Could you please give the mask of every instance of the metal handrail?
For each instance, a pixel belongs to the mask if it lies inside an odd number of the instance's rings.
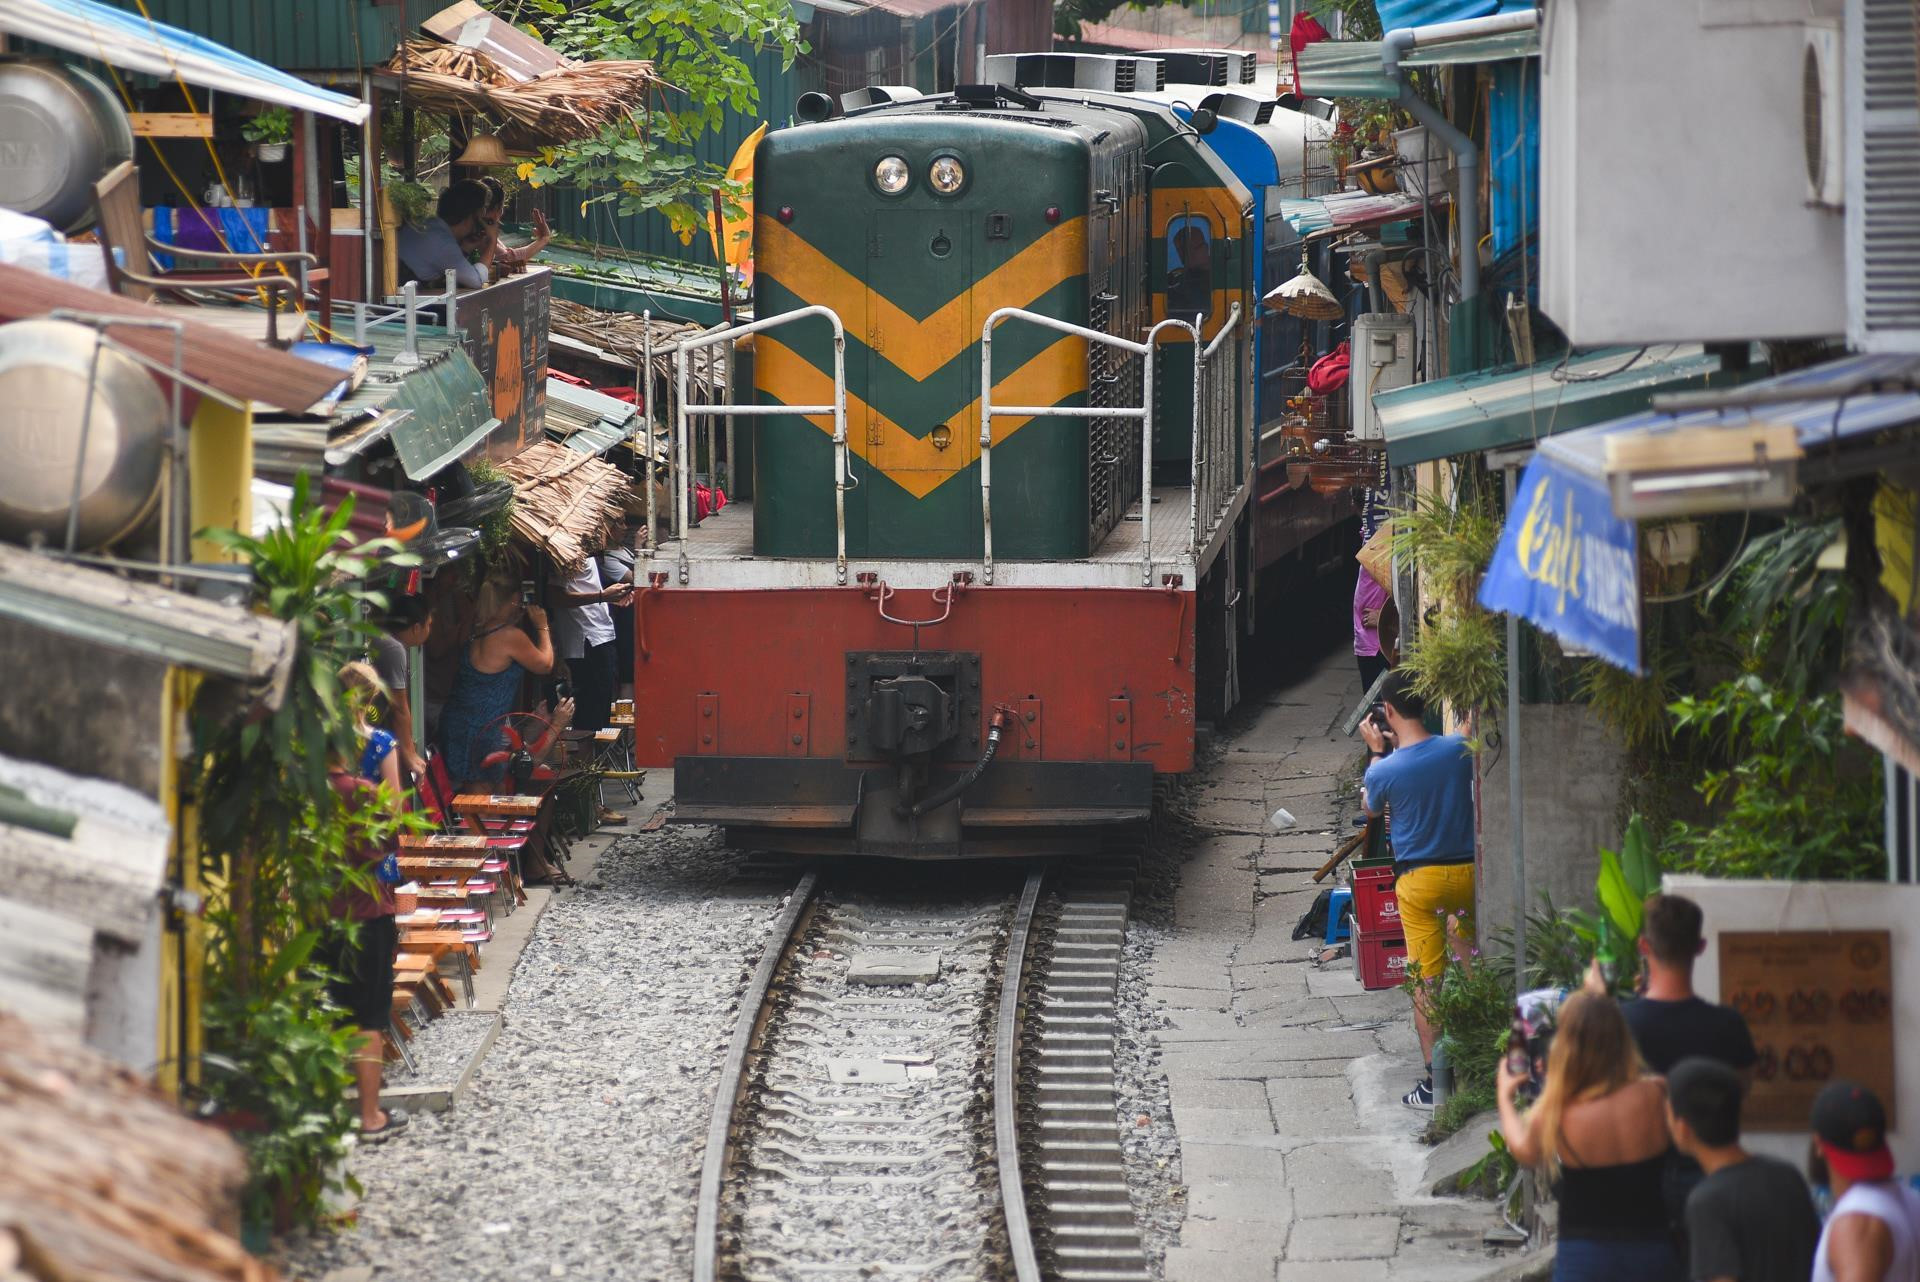
[[[992,585],[994,576],[991,517],[991,479],[992,419],[995,415],[1095,419],[1119,418],[1140,419],[1142,426],[1141,552],[1143,584],[1152,584],[1151,521],[1152,457],[1153,353],[1163,330],[1184,329],[1198,345],[1199,333],[1193,324],[1175,319],[1161,320],[1148,330],[1143,341],[1136,342],[1017,307],[1004,307],[991,313],[982,327],[980,465],[983,529],[983,584]],[[992,404],[991,342],[993,330],[1005,320],[1020,319],[1056,331],[1128,352],[1143,358],[1142,403],[1138,409],[1088,406],[996,406]]]
[[[1211,478],[1203,474],[1219,446],[1231,442],[1231,432],[1224,430],[1220,420],[1226,417],[1225,405],[1216,405],[1210,397],[1217,396],[1209,371],[1212,361],[1224,342],[1238,330],[1242,314],[1241,305],[1236,301],[1215,336],[1196,357],[1190,482],[1189,543],[1191,552],[1198,556],[1202,533],[1200,523],[1202,507],[1207,506],[1209,527],[1224,505],[1215,495],[1212,504],[1203,504],[1203,488],[1212,496],[1213,485],[1202,485]],[[1237,382],[1230,379],[1221,385],[1227,389],[1229,403]]]
[[[394,359],[395,365],[410,366],[420,364],[417,347],[419,311],[425,307],[444,304],[447,309],[447,330],[455,330],[458,288],[455,270],[449,268],[445,273],[445,293],[419,296],[416,282],[410,280],[402,287],[400,304],[383,306],[360,301],[354,303],[354,345],[366,347],[368,331],[391,322],[404,320],[404,349]],[[383,312],[376,319],[368,320],[375,311]]]
[[[845,496],[850,488],[846,418],[845,334],[842,322],[832,308],[811,305],[770,317],[685,338],[675,345],[675,373],[678,398],[675,435],[679,454],[676,470],[677,526],[680,542],[677,573],[681,584],[689,582],[690,569],[687,551],[688,509],[691,488],[689,422],[693,416],[806,416],[832,413],[834,420],[836,543],[837,582],[844,587],[847,579]],[[708,404],[695,409],[689,405],[688,358],[691,353],[714,345],[811,317],[825,318],[832,326],[834,349],[834,402],[830,405],[760,405]]]

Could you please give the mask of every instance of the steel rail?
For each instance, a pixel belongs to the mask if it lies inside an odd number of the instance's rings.
[[[693,1275],[694,1282],[717,1282],[721,1194],[732,1143],[733,1119],[745,1085],[746,1067],[774,979],[813,902],[818,886],[818,870],[809,869],[798,881],[777,921],[771,938],[742,999],[740,1012],[723,1064],[703,1160],[696,1210]]]
[[[1019,1114],[1016,1078],[1023,1005],[1022,994],[1026,958],[1034,915],[1045,878],[1044,867],[1029,873],[1011,924],[1005,957],[994,1048],[993,1085],[995,1147],[1004,1218],[1017,1282],[1043,1282],[1034,1243],[1026,1205],[1018,1142]]]

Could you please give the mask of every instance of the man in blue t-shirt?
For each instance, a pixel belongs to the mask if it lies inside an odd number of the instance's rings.
[[[1422,987],[1438,983],[1447,963],[1447,919],[1463,940],[1473,939],[1475,837],[1472,757],[1461,735],[1431,735],[1424,726],[1426,705],[1403,673],[1390,673],[1381,690],[1380,720],[1370,715],[1360,726],[1372,756],[1363,781],[1363,801],[1370,816],[1389,812],[1398,908],[1410,967],[1416,967]],[[1423,996],[1415,995],[1414,1016],[1427,1073],[1402,1100],[1412,1108],[1433,1108],[1431,1062],[1434,1033]]]

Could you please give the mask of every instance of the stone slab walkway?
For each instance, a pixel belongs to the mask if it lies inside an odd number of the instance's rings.
[[[1366,993],[1345,958],[1320,971],[1308,960],[1315,948],[1290,936],[1318,890],[1310,876],[1351,829],[1357,802],[1339,799],[1339,776],[1353,771],[1360,748],[1337,729],[1361,692],[1351,659],[1341,654],[1272,696],[1249,725],[1231,736],[1200,790],[1194,817],[1206,834],[1182,869],[1172,940],[1157,947],[1151,965],[1152,999],[1165,1010],[1167,1027],[1158,1031],[1188,1193],[1187,1218],[1165,1264],[1167,1282],[1379,1282],[1398,1278],[1440,1282],[1481,1277],[1504,1263],[1480,1239],[1498,1220],[1488,1203],[1431,1198],[1422,1191],[1428,1149],[1418,1138],[1428,1119],[1399,1102],[1421,1065],[1407,997],[1397,989]],[[1297,826],[1277,832],[1267,817],[1284,805]]]

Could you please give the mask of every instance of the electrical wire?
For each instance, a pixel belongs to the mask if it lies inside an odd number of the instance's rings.
[[[1645,604],[1657,605],[1675,603],[1689,599],[1716,588],[1728,578],[1739,563],[1746,549],[1751,521],[1751,510],[1745,510],[1742,515],[1741,533],[1726,563],[1713,578],[1695,587],[1678,593],[1660,596],[1649,596],[1642,598]]]

